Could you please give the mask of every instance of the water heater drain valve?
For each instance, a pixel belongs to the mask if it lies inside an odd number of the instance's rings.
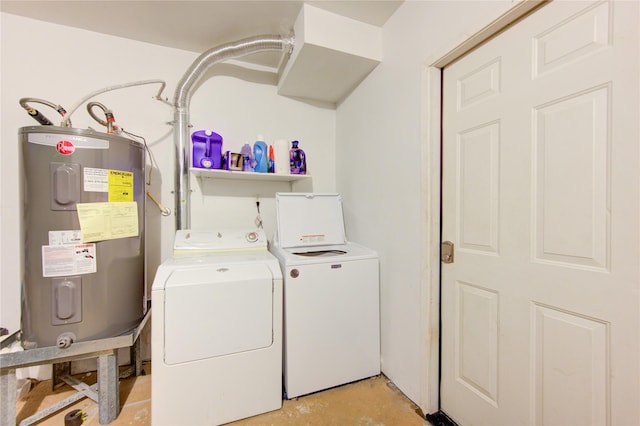
[[[56,344],[58,348],[63,349],[70,347],[72,343],[76,340],[76,337],[74,333],[70,332],[66,332],[59,335],[56,340]]]

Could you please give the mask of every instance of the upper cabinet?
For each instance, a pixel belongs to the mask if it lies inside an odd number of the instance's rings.
[[[382,60],[382,28],[308,5],[304,4],[295,22],[294,28],[295,46],[279,80],[278,91],[280,95],[323,103],[335,106],[348,96],[359,84]]]

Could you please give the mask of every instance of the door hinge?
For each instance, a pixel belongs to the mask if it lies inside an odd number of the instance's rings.
[[[450,241],[443,241],[441,244],[441,259],[442,263],[449,264],[454,262],[454,244]]]

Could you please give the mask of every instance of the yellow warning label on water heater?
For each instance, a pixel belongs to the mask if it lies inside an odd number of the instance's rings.
[[[108,202],[130,202],[134,200],[134,177],[133,172],[114,170],[109,170],[108,181]]]

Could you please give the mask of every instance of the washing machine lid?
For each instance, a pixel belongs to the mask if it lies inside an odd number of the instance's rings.
[[[326,245],[340,245],[346,243],[342,206],[342,199],[340,195],[335,193],[276,193],[276,206],[278,241],[279,246],[284,248],[303,247]]]

